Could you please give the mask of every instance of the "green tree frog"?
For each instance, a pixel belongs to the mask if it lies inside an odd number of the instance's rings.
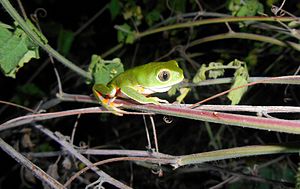
[[[184,78],[183,71],[175,60],[171,60],[166,62],[152,62],[144,65],[138,66],[121,73],[112,79],[107,85],[99,84],[95,84],[93,87],[93,92],[96,98],[102,105],[104,107],[112,112],[117,115],[122,115],[125,111],[116,108],[123,105],[114,103],[113,102],[116,97],[129,98],[134,100],[142,104],[158,104],[161,102],[168,103],[168,101],[161,99],[157,97],[146,97],[149,95],[154,93],[165,92],[169,90],[172,86],[181,82]]]

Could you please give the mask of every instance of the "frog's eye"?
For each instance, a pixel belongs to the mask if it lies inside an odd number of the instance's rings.
[[[170,71],[168,70],[161,70],[158,74],[158,79],[163,82],[168,81],[170,78]]]

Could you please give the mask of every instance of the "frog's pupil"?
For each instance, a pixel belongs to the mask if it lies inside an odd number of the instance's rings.
[[[170,75],[171,74],[167,71],[162,71],[159,75],[159,79],[162,81],[167,81],[169,79]]]

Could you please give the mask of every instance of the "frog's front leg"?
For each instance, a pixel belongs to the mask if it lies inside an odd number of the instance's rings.
[[[142,104],[150,104],[148,103],[156,104],[160,104],[160,102],[166,103],[170,103],[166,100],[164,100],[157,97],[147,97],[141,94],[133,88],[131,87],[122,87],[121,92],[125,95],[131,99],[132,99]]]
[[[116,115],[122,116],[126,111],[120,110],[118,107],[122,106],[122,104],[117,104],[112,101],[114,101],[116,97],[117,89],[113,86],[111,86],[109,87],[102,84],[95,84],[93,87],[93,91],[94,95],[99,102],[100,102],[102,106]],[[107,97],[109,98],[106,98]]]

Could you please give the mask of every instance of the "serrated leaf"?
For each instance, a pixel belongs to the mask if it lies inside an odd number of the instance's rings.
[[[65,56],[68,55],[69,52],[71,48],[74,38],[74,32],[67,30],[66,30],[62,28],[59,33],[58,40],[58,50],[61,54]]]
[[[111,0],[109,4],[109,8],[112,19],[113,20],[120,14],[121,6],[121,2],[118,0]]]
[[[206,73],[208,70],[208,77],[210,78],[214,78],[214,79],[218,77],[223,76],[225,71],[225,70],[223,69],[227,67],[222,64],[224,63],[216,62],[211,62],[207,67],[206,64],[202,64],[200,68],[197,72],[193,79],[193,83],[198,83],[202,81],[206,80]]]
[[[91,61],[89,67],[89,73],[93,76],[94,82],[94,83],[98,84],[102,84],[106,85],[112,79],[117,75],[123,72],[124,71],[123,64],[122,64],[120,59],[118,58],[112,59],[114,60],[103,60],[100,56],[96,55],[92,55]],[[92,81],[87,81],[88,84],[92,83],[90,82]]]
[[[223,63],[215,62],[211,62],[213,63],[210,63],[208,67],[209,71],[208,77],[211,78],[213,78],[214,79],[224,75],[225,70],[226,69],[222,68],[219,67],[223,67]]]
[[[38,47],[36,44],[34,44],[24,31],[17,27],[13,33],[9,30],[5,28],[0,26],[0,66],[1,70],[6,76],[10,77],[15,78],[17,71],[24,66],[24,64],[28,62],[33,58],[39,58]]]

